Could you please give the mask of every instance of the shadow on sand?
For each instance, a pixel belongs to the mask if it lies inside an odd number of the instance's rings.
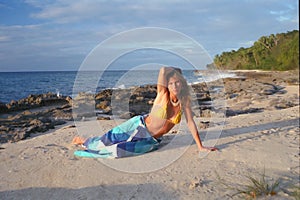
[[[242,127],[230,129],[226,129],[222,130],[222,132],[219,138],[223,138],[247,134],[254,132],[264,131],[279,128],[289,127],[291,126],[295,127],[299,126],[299,118],[296,119],[286,120],[276,122],[272,122],[263,124],[253,125],[245,127]],[[258,135],[254,136],[249,135],[249,137],[241,139],[235,140],[231,142],[217,146],[220,150],[221,149],[225,148],[231,144],[232,144],[243,141],[248,139],[252,139],[256,137],[260,137],[262,135],[256,136]],[[163,136],[162,141],[159,148],[162,148],[168,145],[172,139],[176,136],[174,135],[166,135],[168,136]],[[171,146],[167,146],[169,147],[165,149],[169,149],[182,147],[187,144],[181,143]],[[207,134],[209,134],[210,133],[201,134],[201,136],[202,141],[205,137],[208,141],[210,137],[206,137]],[[188,136],[177,135],[176,137],[183,138],[183,139]],[[195,142],[191,140],[191,144],[195,144]],[[212,138],[215,139],[219,139],[217,138]]]
[[[299,118],[296,119],[286,120],[283,121],[273,122],[263,124],[255,125],[244,127],[235,128],[231,129],[224,129],[220,137],[221,138],[229,137],[237,135],[241,135],[250,133],[255,132],[264,131],[278,128],[293,127],[299,127]],[[254,137],[259,137],[262,135],[254,136],[254,135],[246,138],[240,139],[224,144],[223,143],[220,147],[221,149],[224,148],[229,145],[232,144],[246,140],[256,138]]]
[[[116,199],[173,199],[175,200],[180,198],[172,191],[166,191],[168,189],[159,184],[153,184],[145,183],[147,184],[135,185],[130,185],[126,184],[122,185],[110,185],[112,186],[105,185],[101,185],[93,187],[88,187],[76,189],[66,188],[52,188],[40,187],[28,188],[17,190],[4,191],[0,192],[1,199],[9,200],[16,199],[23,199],[38,200],[43,199],[60,200],[64,199],[81,200],[91,199],[92,200],[111,199],[115,200]]]

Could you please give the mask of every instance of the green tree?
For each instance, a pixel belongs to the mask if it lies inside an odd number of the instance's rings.
[[[238,51],[233,50],[229,52],[223,52],[220,56],[219,54],[215,56],[214,61],[215,65],[223,69],[252,69],[275,70],[290,70],[299,68],[299,30],[295,30],[286,33],[272,34],[269,36],[263,36],[258,39],[251,47],[247,48],[241,47]]]

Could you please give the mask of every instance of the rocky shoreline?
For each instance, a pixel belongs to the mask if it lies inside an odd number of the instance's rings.
[[[51,93],[36,95],[30,95],[26,98],[17,101],[13,100],[9,104],[0,103],[0,143],[15,142],[25,139],[33,134],[46,131],[55,128],[55,126],[64,124],[69,121],[78,120],[82,120],[91,117],[97,117],[98,120],[110,120],[112,115],[117,115],[121,118],[129,118],[136,115],[148,113],[156,96],[156,85],[146,85],[146,86],[124,89],[115,90],[107,89],[95,94],[80,93],[77,97],[73,99],[67,96],[61,96]],[[290,96],[283,98],[279,95],[286,93],[286,86],[292,85],[299,86],[299,71],[276,72],[236,71],[237,78],[227,78],[223,79],[224,87],[224,98],[226,101],[225,116],[229,117],[242,114],[256,112],[261,112],[265,110],[284,109],[299,105],[299,94]],[[193,90],[196,94],[196,99],[200,107],[200,117],[209,118],[212,112],[217,112],[210,106],[211,96],[210,91],[205,83],[192,85]],[[207,128],[206,122],[201,122],[200,127]],[[123,102],[124,105],[116,104],[112,104],[112,102]]]

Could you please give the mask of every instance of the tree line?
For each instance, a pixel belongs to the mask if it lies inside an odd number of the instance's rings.
[[[294,30],[284,33],[272,34],[268,36],[263,36],[258,39],[251,47],[247,48],[242,47],[236,51],[234,49],[230,52],[224,52],[220,55],[216,55],[214,58],[214,64],[218,67],[222,69],[250,69],[273,70],[277,70],[281,71],[299,69],[299,30]]]

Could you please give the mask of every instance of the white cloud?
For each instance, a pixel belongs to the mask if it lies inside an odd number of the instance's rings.
[[[274,15],[279,22],[287,21],[291,21],[291,22],[295,21],[299,21],[298,4],[298,2],[296,1],[292,4],[290,0],[282,5],[282,7],[277,7],[274,9],[272,9],[269,11],[271,15]]]
[[[5,42],[10,41],[10,37],[5,35],[1,36],[0,34],[0,42]]]
[[[80,1],[74,1],[74,3],[66,2],[66,4],[56,4],[48,5],[41,7],[41,11],[37,13],[33,13],[31,16],[36,18],[52,20],[58,23],[67,23],[81,21],[91,18],[97,15],[97,12],[102,11],[100,10],[101,6],[95,1],[90,2]]]
[[[249,47],[253,45],[255,41],[251,40],[249,41],[247,41],[239,43],[240,46],[245,48]]]

